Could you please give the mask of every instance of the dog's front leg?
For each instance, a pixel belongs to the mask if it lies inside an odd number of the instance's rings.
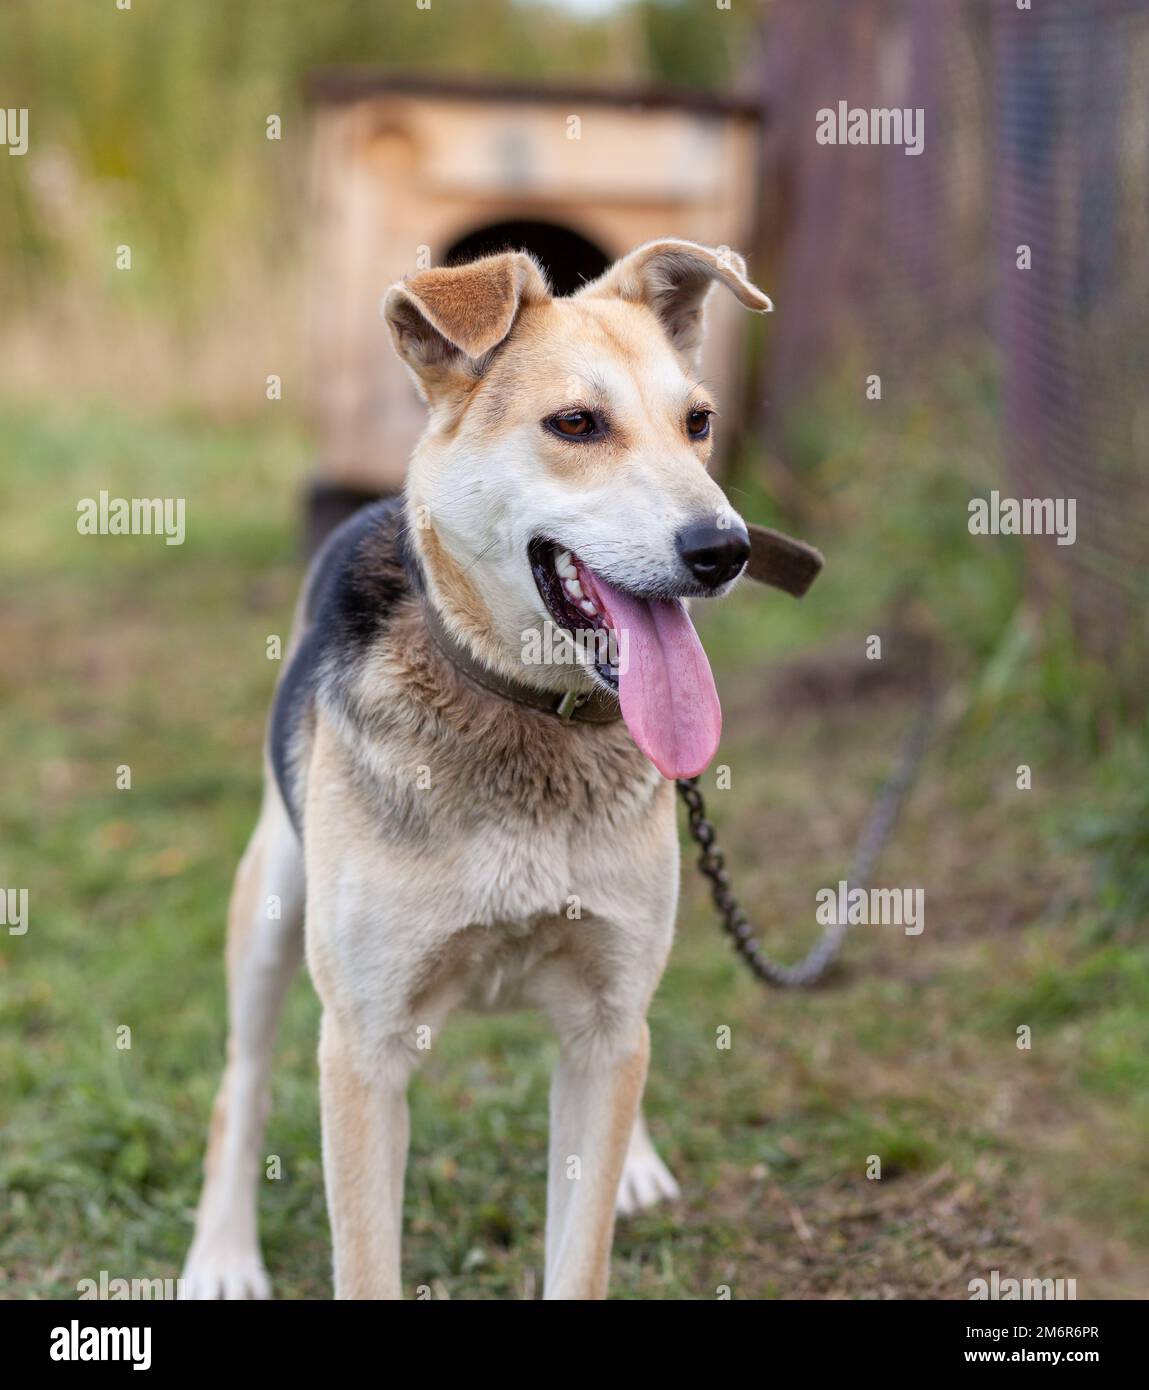
[[[366,1066],[362,1051],[351,1046],[332,1010],[325,1011],[319,1046],[325,1183],[334,1250],[335,1296],[341,1299],[401,1299],[400,1252],[404,1178],[409,1139],[407,1089],[413,1065],[406,1047],[397,1041],[376,1064]]]
[[[546,1299],[601,1299],[606,1296],[617,1192],[631,1134],[639,1111],[649,1057],[649,1031],[644,1018],[618,1032],[619,1042],[607,1045],[601,1038],[565,1037],[552,1083],[547,1210],[545,1291]]]

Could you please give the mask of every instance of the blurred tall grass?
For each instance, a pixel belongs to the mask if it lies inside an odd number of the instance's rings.
[[[117,10],[115,0],[6,0],[0,8],[0,88],[6,106],[29,109],[30,152],[22,158],[0,158],[0,331],[8,369],[1,389],[58,397],[87,392],[224,413],[257,408],[262,393],[243,381],[248,363],[274,359],[281,374],[295,370],[300,341],[299,288],[307,124],[301,84],[308,70],[327,64],[369,64],[408,71],[595,82],[649,79],[712,87],[728,81],[742,53],[756,7],[747,3],[718,23],[689,0],[640,0],[595,13],[541,0],[438,0],[423,10],[412,0],[215,0],[132,0],[131,10]],[[131,274],[116,269],[116,247],[131,246]],[[270,113],[282,117],[282,141],[265,138]]]

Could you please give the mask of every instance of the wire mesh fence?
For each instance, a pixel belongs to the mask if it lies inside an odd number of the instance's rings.
[[[1145,650],[1149,531],[1149,112],[1149,4],[1132,0],[1048,0],[1037,14],[998,5],[993,27],[1000,315],[1011,485],[1021,495],[1061,495],[1077,499],[1077,539],[1075,545],[1034,551],[1033,576],[1044,587],[1055,581],[1054,564],[1067,579],[1078,630],[1097,648],[1112,655],[1125,641]],[[1028,246],[1030,269],[1018,270]]]
[[[1105,654],[1149,649],[1146,597],[1149,553],[1149,149],[1149,0],[1042,0],[1026,10],[1012,0],[778,0],[771,12],[761,62],[761,83],[772,117],[766,176],[783,225],[776,277],[781,313],[762,393],[776,431],[846,355],[863,346],[867,373],[935,379],[955,354],[982,347],[994,358],[1002,405],[1002,489],[1018,497],[1076,499],[1076,539],[1072,545],[1030,544],[1027,555],[1030,584],[1039,594],[1066,593],[1081,639]],[[920,153],[902,131],[901,149],[871,139],[873,110],[922,114]]]

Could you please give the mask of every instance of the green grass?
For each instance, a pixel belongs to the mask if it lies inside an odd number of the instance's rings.
[[[957,656],[957,699],[881,871],[884,882],[926,887],[926,931],[911,939],[890,928],[859,929],[833,982],[813,994],[763,994],[728,953],[694,873],[685,874],[679,941],[653,1011],[648,1111],[657,1144],[683,1184],[684,1200],[619,1226],[612,1291],[617,1298],[795,1297],[958,1297],[985,1272],[1077,1277],[1081,1296],[1146,1294],[1149,959],[1127,909],[1143,866],[1145,743],[1134,731],[1099,754],[1093,732],[1069,736],[1042,693],[1045,656],[1032,646],[1010,657],[1016,557],[998,556],[996,578],[972,573],[944,506],[928,522],[940,554],[924,607]],[[230,431],[106,412],[51,416],[7,411],[0,420],[7,456],[0,480],[1,699],[0,884],[30,888],[30,930],[0,939],[1,1296],[72,1296],[81,1277],[175,1274],[188,1242],[208,1112],[223,1056],[223,916],[231,875],[256,811],[263,721],[278,667],[264,655],[267,635],[286,632],[294,599],[297,492],[309,451],[292,426]],[[857,651],[868,632],[881,632],[918,564],[910,520],[929,481],[907,479],[868,530],[849,524],[886,486],[864,475],[838,492],[827,575],[804,603],[741,590],[706,626],[730,720],[719,761],[732,767],[732,790],[707,795],[741,894],[772,952],[792,959],[812,941],[814,889],[836,881],[913,707],[901,693],[798,700],[775,683],[811,643]],[[535,1018],[457,1018],[415,1084],[404,1260],[405,1285],[457,1298],[516,1298],[540,1293],[548,1073],[555,1045]],[[331,1290],[316,1095],[316,1000],[301,978],[283,1020],[267,1149],[283,1166],[261,1195],[266,1257],[280,1297],[326,1297]],[[76,535],[75,502],[99,491],[187,497],[188,543],[176,548],[146,537],[97,540]],[[908,557],[874,570],[873,530]],[[1034,764],[1033,791],[1016,789],[1017,763]],[[985,654],[999,654],[1000,680],[982,681]],[[119,766],[131,766],[131,790],[116,790]],[[1017,1049],[1017,1027],[1032,1028],[1032,1048]],[[866,1178],[871,1154],[881,1158],[881,1180]],[[970,635],[945,627],[960,612]]]

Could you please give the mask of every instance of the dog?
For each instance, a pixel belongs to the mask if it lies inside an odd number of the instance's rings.
[[[713,678],[684,601],[726,595],[750,557],[749,531],[707,471],[715,402],[695,374],[707,292],[720,284],[753,312],[771,309],[737,253],[669,238],[642,245],[570,297],[556,298],[531,255],[509,251],[457,266],[424,270],[389,289],[382,311],[430,412],[400,501],[365,507],[328,539],[309,571],[270,719],[262,812],[236,876],[228,923],[229,1056],[215,1104],[193,1244],[183,1273],[185,1297],[269,1297],[257,1236],[256,1207],[274,1030],[287,987],[304,953],[323,1011],[319,1046],[323,1158],[337,1298],[398,1299],[409,1079],[455,1008],[538,1008],[550,1019],[561,1045],[550,1096],[544,1297],[601,1300],[607,1291],[615,1214],[678,1195],[675,1181],[654,1151],[640,1109],[650,1050],[646,1015],[672,945],[679,873],[674,780],[700,774],[717,749],[722,719]]]

